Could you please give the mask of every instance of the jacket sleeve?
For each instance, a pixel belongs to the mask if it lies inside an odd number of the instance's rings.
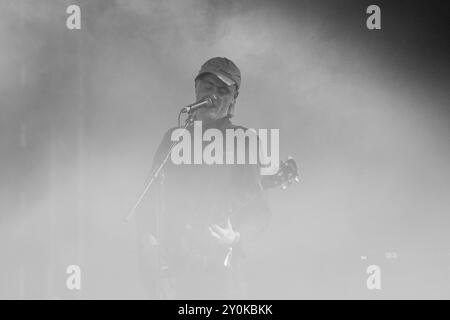
[[[263,189],[262,180],[263,177],[260,173],[260,164],[248,164],[246,165],[236,165],[236,170],[233,176],[233,184],[235,188],[235,194],[237,194],[239,210],[233,216],[232,223],[235,228],[241,235],[241,241],[247,242],[256,239],[267,227],[270,221],[271,213],[268,200],[267,191]],[[248,145],[246,145],[247,153],[247,160],[249,150]]]

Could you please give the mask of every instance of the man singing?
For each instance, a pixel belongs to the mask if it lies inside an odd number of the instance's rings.
[[[158,292],[160,298],[189,299],[225,299],[242,297],[242,281],[237,279],[239,263],[244,255],[244,246],[262,231],[267,224],[270,217],[270,213],[263,188],[258,164],[235,164],[201,164],[174,164],[169,157],[156,189],[152,193],[156,207],[150,212],[141,212],[138,216],[141,262],[141,271],[147,283],[147,287]],[[228,58],[216,57],[204,62],[195,80],[195,92],[197,100],[210,96],[215,96],[213,105],[207,108],[200,108],[193,113],[194,120],[201,121],[202,133],[211,128],[219,129],[223,134],[225,147],[225,129],[241,130],[246,128],[232,124],[231,120],[235,112],[235,106],[241,83],[241,73],[237,66]],[[174,128],[166,133],[154,157],[153,167],[159,166],[171,145]],[[246,140],[246,160],[251,151]],[[187,127],[193,138],[193,124]],[[190,154],[194,159],[194,142]]]

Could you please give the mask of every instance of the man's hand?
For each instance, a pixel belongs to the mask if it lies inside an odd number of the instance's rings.
[[[227,226],[223,228],[216,224],[213,225],[209,227],[209,232],[210,230],[211,235],[219,241],[219,243],[226,245],[232,245],[236,244],[239,240],[240,236],[239,232],[233,230],[230,219],[229,217],[227,221]]]

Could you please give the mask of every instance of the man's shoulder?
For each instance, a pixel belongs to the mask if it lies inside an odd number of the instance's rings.
[[[222,131],[227,129],[234,130],[241,130],[248,133],[248,134],[252,133],[256,133],[254,134],[257,135],[257,131],[254,129],[240,124],[236,124],[228,120],[226,123],[222,124],[217,127],[212,127]],[[167,129],[164,135],[163,140],[164,141],[170,141],[171,137],[175,130],[180,129],[178,130],[183,130],[182,128],[178,127],[172,127],[168,129]],[[189,130],[190,132],[190,128],[186,128]]]
[[[236,124],[230,121],[226,127],[228,129],[238,130],[242,130],[246,131],[248,130],[252,130],[254,129],[249,129],[249,127],[238,124]]]
[[[245,131],[248,130],[248,127],[240,125],[234,124],[233,123],[227,128],[237,130],[237,129],[241,129]]]
[[[242,131],[242,132],[244,135],[249,137],[254,136],[259,140],[261,138],[259,138],[257,130],[254,128],[249,127],[232,123],[230,123],[230,126],[226,128],[229,129],[236,131]]]

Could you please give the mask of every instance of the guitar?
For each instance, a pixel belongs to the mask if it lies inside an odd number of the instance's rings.
[[[213,246],[212,250],[213,255],[203,254],[202,250],[197,250],[206,242],[211,244],[211,234],[208,238],[196,237],[199,233],[199,228],[190,232],[188,229],[183,236],[187,236],[186,242],[191,244],[184,248],[185,257],[189,257],[189,265],[185,265],[188,269],[207,273],[210,267],[217,270],[221,269],[227,272],[231,271],[231,264],[233,252],[233,245],[217,247]],[[261,194],[261,189],[266,190],[279,187],[285,189],[295,182],[299,182],[299,178],[297,166],[295,160],[290,157],[285,161],[280,162],[279,168],[276,174],[272,175],[262,176],[260,188],[253,196],[248,197],[233,207],[232,211],[228,211],[228,217],[235,215],[259,195]],[[159,294],[169,297],[174,295],[176,291],[176,287],[174,284],[174,276],[177,272],[177,264],[172,264],[167,259],[167,251],[161,247],[157,239],[152,236],[151,244],[158,247],[158,272],[154,274],[157,275],[159,283]]]
[[[273,175],[267,175],[262,177],[261,184],[262,190],[266,190],[274,188],[280,187],[284,190],[288,188],[293,182],[300,182],[297,165],[295,161],[292,157],[288,157],[287,161],[281,161],[279,167],[278,171]],[[239,203],[237,207],[234,208],[232,212],[230,212],[230,217],[234,215],[238,212],[253,200],[258,194],[258,193],[253,196],[248,198],[243,202]],[[228,251],[225,257],[223,265],[228,268],[231,266],[231,261],[233,249],[232,245],[228,247]]]
[[[186,225],[185,231],[178,235],[183,239],[182,244],[183,257],[187,260],[191,268],[195,268],[205,270],[212,266],[230,268],[231,264],[233,249],[234,245],[220,245],[216,244],[211,241],[211,235],[205,225],[200,227],[194,223]],[[225,208],[227,220],[236,215],[256,198],[261,195],[261,191],[279,187],[286,190],[293,182],[299,182],[299,178],[297,166],[295,161],[291,156],[285,161],[280,162],[278,171],[273,175],[262,176],[259,190],[254,194],[247,196],[244,200],[238,201],[234,199],[232,208]],[[171,269],[168,262],[163,269],[167,271]],[[155,238],[153,244],[158,244]],[[166,252],[161,247],[161,253]],[[222,226],[225,221],[221,221]]]
[[[287,189],[287,187],[291,185],[294,181],[299,183],[298,169],[295,160],[290,156],[287,161],[282,161],[276,174],[272,175],[265,176],[262,180],[262,185],[264,189],[274,188],[279,186],[283,189]]]
[[[232,206],[224,209],[223,218],[218,221],[214,222],[215,227],[205,225],[201,226],[188,224],[186,232],[182,234],[184,244],[183,249],[186,256],[191,257],[191,261],[197,261],[198,263],[193,262],[192,265],[215,266],[220,268],[220,264],[227,268],[231,267],[231,262],[234,244],[230,245],[218,244],[211,240],[211,236],[220,239],[220,237],[217,233],[215,228],[225,229],[221,226],[227,225],[228,230],[232,230],[231,219],[239,214],[242,209],[243,209],[258,197],[261,196],[261,191],[279,187],[286,189],[294,182],[299,182],[298,170],[295,160],[290,156],[288,160],[280,162],[278,170],[274,175],[268,175],[262,176],[260,186],[256,192],[251,195],[246,195],[242,200],[233,199]],[[219,210],[216,207],[213,211]]]

